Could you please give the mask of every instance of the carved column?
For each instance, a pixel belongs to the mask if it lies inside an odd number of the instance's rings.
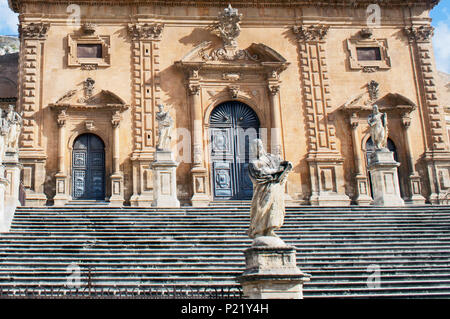
[[[405,33],[409,41],[413,53],[412,55],[419,80],[418,88],[421,98],[420,102],[421,106],[422,115],[426,123],[427,149],[424,156],[428,171],[430,194],[428,200],[434,204],[446,203],[446,197],[450,190],[450,186],[448,180],[450,177],[450,157],[448,136],[445,131],[445,121],[442,107],[440,107],[435,83],[435,68],[433,60],[433,52],[431,40],[434,30],[430,25],[413,26],[405,28]]]
[[[135,23],[128,26],[128,31],[132,40],[133,60],[133,101],[134,107],[132,113],[133,115],[134,127],[133,135],[134,139],[134,149],[131,158],[133,169],[133,194],[130,200],[132,206],[150,206],[153,199],[153,180],[152,176],[151,163],[154,159],[156,137],[154,112],[156,105],[160,103],[160,82],[159,71],[160,73],[159,48],[160,42],[164,25],[160,24]]]
[[[372,199],[370,193],[369,185],[367,176],[363,173],[362,158],[360,143],[360,137],[358,129],[359,125],[359,116],[355,113],[350,113],[349,120],[351,128],[353,149],[355,168],[356,191],[356,195],[355,202],[359,205],[369,205],[372,203]]]
[[[328,31],[328,26],[296,26],[292,29],[298,40],[304,106],[307,125],[306,127],[308,139],[308,153],[307,160],[310,168],[311,186],[310,204],[315,205],[350,205],[350,200],[345,193],[343,167],[343,159],[336,147],[335,127],[328,113],[331,108],[331,99],[325,47],[325,37]]]
[[[190,98],[191,109],[193,128],[193,139],[192,137],[193,145],[193,163],[191,171],[192,180],[193,194],[191,201],[192,206],[206,206],[210,203],[209,188],[207,180],[207,170],[204,165],[203,140],[203,124],[200,94],[200,84],[197,70],[192,70],[188,80],[188,87],[187,87]]]
[[[119,111],[116,111],[112,116],[111,125],[112,123],[113,137],[113,155],[112,166],[113,172],[111,176],[111,189],[110,206],[122,206],[124,201],[123,180],[123,175],[120,169],[120,138],[119,129],[121,118]]]
[[[271,113],[271,124],[272,122],[271,129],[271,152],[274,154],[281,155],[282,153],[281,119],[280,111],[279,94],[280,87],[278,81],[269,80],[268,88],[269,92],[270,99]]]
[[[58,127],[58,172],[55,176],[56,184],[56,193],[54,197],[54,206],[63,206],[72,198],[69,194],[69,186],[67,182],[67,174],[65,166],[65,155],[67,151],[65,147],[66,137],[66,124],[68,117],[66,113],[66,108],[59,111],[56,119]]]
[[[402,115],[402,125],[404,128],[405,143],[409,169],[409,192],[410,198],[405,202],[412,204],[425,204],[425,199],[422,195],[421,186],[421,179],[416,170],[415,169],[415,162],[413,157],[411,141],[409,133],[409,130],[411,122],[411,118],[409,113]]]
[[[21,22],[19,26],[19,31],[21,43],[21,47],[19,60],[18,93],[18,103],[19,111],[23,111],[23,130],[21,135],[20,148],[20,160],[23,165],[24,184],[26,193],[26,206],[40,206],[45,205],[47,198],[44,192],[44,184],[46,176],[45,164],[46,160],[46,154],[42,146],[42,102],[40,99],[42,87],[42,75],[40,71],[43,67],[43,60],[44,44],[49,27],[49,24],[41,23],[31,23]]]

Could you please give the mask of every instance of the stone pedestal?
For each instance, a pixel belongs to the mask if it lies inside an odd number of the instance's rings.
[[[123,178],[122,174],[118,173],[114,174],[112,174],[110,178],[111,180],[111,196],[109,199],[109,206],[120,207],[124,206],[123,205],[124,199],[123,182]]]
[[[373,200],[371,196],[369,195],[370,193],[368,179],[365,175],[359,174],[354,178],[356,179],[357,187],[357,196],[355,200],[356,204],[362,206],[367,206],[371,204],[372,204]]]
[[[72,199],[70,195],[68,195],[68,182],[67,184],[68,179],[65,173],[60,172],[56,174],[55,173],[56,187],[56,193],[53,199],[54,201],[54,206],[63,206],[69,201]]]
[[[155,159],[151,166],[153,170],[153,199],[152,206],[157,207],[180,207],[180,204],[177,198],[176,181],[176,170],[178,163],[174,159],[173,151],[163,151],[157,150],[155,153]]]
[[[244,298],[251,299],[303,299],[303,282],[309,281],[310,275],[303,273],[296,265],[296,253],[294,248],[286,245],[282,240],[276,237],[263,236],[255,239],[252,246],[245,251],[246,269],[242,275],[236,279],[242,285]]]
[[[0,165],[0,233],[7,232],[9,231],[12,218],[11,219],[8,213],[7,215],[7,211],[5,203],[5,197],[6,189],[9,183],[8,182],[6,178],[1,177],[2,176],[4,175],[4,166]]]
[[[403,206],[405,201],[401,198],[397,171],[400,164],[394,160],[393,153],[387,150],[378,150],[371,154],[369,169],[371,176],[372,191],[374,199],[373,200],[373,205],[382,206]]]
[[[3,160],[3,165],[0,166],[0,217],[0,231],[5,232],[9,231],[10,227],[16,208],[21,205],[19,199],[20,183],[21,165],[19,162],[18,152],[14,152],[6,151]]]

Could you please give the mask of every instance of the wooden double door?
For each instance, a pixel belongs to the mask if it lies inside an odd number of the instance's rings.
[[[72,167],[72,176],[73,182],[72,195],[73,199],[80,199],[105,200],[105,153],[103,141],[97,136],[93,134],[82,134],[75,140],[73,148]]]
[[[252,140],[259,137],[259,131],[260,123],[257,115],[250,107],[243,103],[236,101],[231,101],[220,104],[211,112],[210,119],[210,146],[212,181],[214,198],[221,200],[231,199],[236,200],[246,200],[252,198],[253,190],[253,186],[248,173],[248,166],[250,158],[250,144]]]

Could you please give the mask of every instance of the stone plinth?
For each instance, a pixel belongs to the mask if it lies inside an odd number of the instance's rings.
[[[10,219],[8,213],[7,215],[7,211],[5,203],[5,197],[6,189],[8,185],[9,184],[7,179],[2,177],[1,176],[4,176],[4,166],[0,165],[0,233],[4,232],[8,232],[10,227]]]
[[[296,255],[295,248],[288,246],[280,239],[276,237],[268,237],[265,236],[256,238],[252,246],[245,251],[246,269],[242,275],[236,279],[242,285],[244,298],[251,299],[303,299],[303,282],[309,281],[310,275],[303,273],[296,265]]]
[[[155,159],[151,166],[153,170],[153,199],[152,206],[157,207],[180,207],[180,204],[177,198],[176,183],[176,170],[178,163],[174,159],[173,151],[161,151],[159,150],[155,152]]]
[[[371,161],[369,167],[369,171],[371,175],[371,180],[373,196],[373,205],[382,206],[403,206],[405,201],[401,198],[398,178],[398,167],[401,164],[394,160],[393,153],[387,150],[376,150],[371,156]]]
[[[0,196],[4,199],[4,216],[2,224],[3,224],[3,231],[9,231],[10,225],[15,211],[17,207],[21,205],[19,199],[20,180],[21,168],[22,167],[19,161],[18,152],[11,152],[7,151],[4,156],[2,169],[1,176],[6,178],[7,182],[3,183],[4,191],[4,196],[0,192]]]

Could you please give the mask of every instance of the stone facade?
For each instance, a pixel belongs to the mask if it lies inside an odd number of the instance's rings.
[[[75,187],[84,187],[74,174],[78,164],[90,166],[75,156],[74,144],[81,134],[94,134],[104,142],[103,165],[105,175],[96,177],[104,189],[104,198],[120,205],[150,206],[153,199],[153,168],[157,139],[156,106],[161,103],[170,107],[175,124],[172,146],[179,163],[176,173],[178,199],[182,204],[207,205],[214,200],[216,178],[226,184],[226,176],[214,173],[209,140],[210,116],[213,109],[223,102],[238,101],[245,104],[257,114],[260,127],[267,130],[267,147],[292,162],[294,167],[286,186],[286,196],[291,204],[336,205],[369,205],[372,199],[366,158],[369,144],[367,117],[374,102],[389,116],[389,136],[399,163],[399,183],[402,198],[412,203],[440,203],[450,186],[450,152],[444,112],[437,89],[431,38],[433,31],[428,17],[429,11],[439,1],[417,0],[410,6],[394,0],[388,6],[381,2],[381,25],[368,27],[366,10],[371,1],[320,2],[305,0],[292,4],[282,1],[139,1],[102,1],[10,0],[10,7],[20,14],[20,49],[18,84],[18,106],[24,120],[20,151],[27,205],[63,204],[72,199]],[[79,21],[73,18],[67,5],[80,3]],[[360,54],[372,50],[376,58],[366,60]],[[86,176],[95,172],[85,167]],[[175,151],[185,143],[182,153]],[[228,2],[233,6],[227,14]],[[187,141],[184,132],[190,133]]]

